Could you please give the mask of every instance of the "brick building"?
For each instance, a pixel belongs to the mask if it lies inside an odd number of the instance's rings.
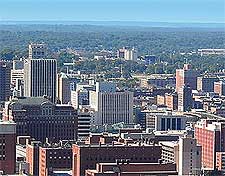
[[[28,173],[32,175],[38,175],[39,171],[39,147],[41,144],[41,142],[37,141],[33,141],[29,144],[27,144],[26,149],[26,161],[28,164]]]
[[[16,124],[13,122],[7,121],[0,121],[0,171],[1,171],[5,174],[13,174],[15,173],[16,161]]]
[[[39,150],[39,176],[45,176],[52,175],[55,170],[71,170],[72,168],[72,149],[70,143],[69,145],[59,146],[58,147],[52,146],[40,147]]]
[[[191,69],[191,65],[189,64],[184,64],[184,65],[183,69],[177,69],[176,72],[176,91],[178,92],[181,87],[182,89],[182,86],[186,85],[190,86],[191,89],[194,90],[197,88],[197,75],[196,71]]]
[[[17,132],[17,136],[30,136],[35,139],[44,142],[47,137],[50,141],[69,140],[73,140],[77,138],[78,121],[77,112],[72,106],[68,105],[56,105],[51,102],[47,99],[43,97],[21,97],[19,98],[15,98],[10,101],[6,103],[4,110],[4,119],[11,119],[15,121],[17,126],[16,130]]]
[[[217,159],[216,158],[218,152],[224,152],[225,150],[225,122],[217,122],[214,120],[200,120],[195,126],[195,138],[197,139],[197,143],[201,145],[202,147],[202,167],[206,168],[210,170],[215,170],[216,168]]]
[[[85,170],[90,169],[95,169],[96,164],[101,162],[105,163],[109,163],[116,162],[117,159],[129,159],[131,163],[132,162],[139,163],[157,163],[158,161],[161,157],[161,146],[155,145],[141,144],[143,143],[135,144],[115,144],[114,142],[110,144],[86,144],[80,145],[74,144],[73,147],[73,176],[82,176],[85,174]]]
[[[46,176],[51,175],[56,171],[67,171],[72,169],[72,144],[76,141],[61,141],[58,143],[50,143],[52,144],[46,143],[41,143],[38,141],[32,141],[31,143],[27,145],[26,154],[26,161],[28,164],[29,170],[29,174],[33,175]]]
[[[217,82],[214,82],[214,92],[219,94],[220,96],[225,95],[225,82],[221,81]]]
[[[127,176],[132,176],[149,175],[153,175],[158,176],[156,175],[162,176],[177,175],[176,168],[176,164],[172,163],[123,163],[123,161],[120,163],[98,163],[95,170],[86,170],[85,176],[97,176],[101,175],[108,176],[116,176],[120,174],[120,175]]]

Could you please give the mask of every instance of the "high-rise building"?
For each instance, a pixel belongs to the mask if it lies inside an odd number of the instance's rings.
[[[116,87],[115,84],[108,82],[99,82],[101,83],[96,83],[96,91],[90,91],[90,105],[96,112],[96,124],[100,125],[107,124],[113,124],[121,122],[123,122],[127,124],[131,123],[133,118],[133,93],[128,91],[116,91]]]
[[[196,71],[191,69],[191,65],[189,64],[184,64],[184,65],[183,69],[177,69],[176,72],[176,91],[178,92],[180,88],[183,88],[181,87],[185,85],[187,86],[191,86],[189,87],[193,90],[196,90],[197,86],[197,75]]]
[[[219,163],[218,162],[219,158],[217,158],[221,152],[225,152],[225,123],[224,121],[210,120],[200,120],[195,126],[195,138],[197,139],[197,143],[202,146],[202,167],[207,170],[215,170],[217,167]],[[225,162],[223,162],[224,167],[225,166]]]
[[[91,115],[90,112],[86,111],[88,110],[83,109],[79,111],[78,112],[78,138],[80,139],[88,137],[90,134]]]
[[[217,93],[221,96],[223,95],[224,97],[225,93],[225,82],[224,81],[220,81],[218,82],[214,82],[214,92]]]
[[[47,57],[47,45],[43,43],[32,43],[30,44],[29,45],[29,59],[42,59]]]
[[[121,58],[127,60],[133,60],[133,61],[137,60],[137,50],[133,47],[132,49],[127,47],[123,47],[123,48],[118,50],[117,55],[118,58]]]
[[[219,80],[219,78],[215,77],[210,77],[204,76],[202,77],[198,77],[197,80],[197,90],[199,91],[210,92],[214,92],[214,82],[220,81]]]
[[[57,67],[56,60],[54,59],[46,59],[46,46],[43,44],[30,44],[29,47],[29,58],[24,61],[24,79],[25,83],[24,90],[24,95],[28,97],[33,97],[44,96],[44,95],[48,96],[51,101],[55,103],[56,97]]]
[[[7,101],[9,99],[10,95],[10,79],[11,69],[8,64],[7,65],[4,61],[0,61],[0,101]]]
[[[15,173],[16,163],[16,125],[14,122],[8,121],[0,121],[0,171],[2,171],[4,175],[5,174],[13,174]]]
[[[16,131],[17,129],[17,136],[30,136],[36,140],[40,140],[42,143],[47,137],[50,141],[69,140],[73,140],[77,139],[77,128],[78,123],[77,112],[72,106],[68,105],[56,105],[47,99],[43,97],[21,97],[19,98],[15,98],[10,101],[5,103],[4,113],[3,117],[7,120],[11,119],[15,121],[17,126]]]
[[[70,80],[66,74],[64,73],[60,73],[59,75],[58,73],[57,88],[57,97],[62,104],[68,104],[66,103],[70,102],[71,98],[71,94],[70,91],[71,93],[70,86]]]
[[[179,89],[178,94],[178,111],[184,111],[182,112],[189,111],[190,111],[192,107],[193,102],[192,95],[192,91],[190,87],[188,86],[183,86]]]

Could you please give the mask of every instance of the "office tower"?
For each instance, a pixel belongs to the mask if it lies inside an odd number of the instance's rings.
[[[17,125],[17,136],[30,136],[36,140],[45,141],[46,137],[51,141],[68,140],[72,140],[77,139],[77,122],[78,124],[77,112],[72,106],[68,105],[56,105],[47,99],[43,97],[17,97],[6,103],[4,110],[4,119],[11,119],[15,121]]]
[[[3,171],[4,174],[13,174],[15,173],[16,161],[16,125],[14,122],[8,121],[0,121],[0,171]]]
[[[204,76],[202,77],[198,77],[197,80],[197,90],[199,91],[210,92],[214,92],[214,82],[220,81],[219,80],[219,78],[215,77]]]
[[[79,110],[78,113],[78,139],[80,139],[88,137],[90,134],[90,130],[91,116],[90,112],[86,111],[88,110],[83,109],[81,110]]]
[[[214,82],[214,92],[219,94],[220,96],[224,96],[225,94],[225,82],[224,81],[220,81],[218,82]]]
[[[71,95],[70,91],[71,93],[70,86],[70,80],[68,76],[64,73],[60,73],[59,75],[58,73],[57,90],[57,97],[61,104],[66,104],[70,102],[71,100]]]
[[[197,75],[196,71],[191,69],[191,65],[189,64],[184,64],[184,65],[183,69],[177,69],[176,72],[176,91],[178,92],[181,87],[185,85],[190,87],[192,90],[196,90],[197,86]]]
[[[96,85],[96,91],[90,91],[90,105],[96,112],[96,124],[100,125],[107,124],[113,124],[121,122],[123,122],[127,124],[132,123],[133,113],[133,93],[128,91],[116,91],[116,87],[114,83],[106,82],[97,82]]]
[[[10,95],[10,79],[11,69],[8,64],[3,61],[0,61],[0,101],[7,101],[9,99]]]
[[[13,60],[13,64],[11,72],[11,84],[15,86],[16,82],[18,79],[24,81],[24,62],[21,58],[20,60]]]
[[[188,86],[184,86],[180,88],[178,92],[178,111],[184,111],[182,112],[189,111],[191,110],[193,101],[192,96],[192,91],[190,87]]]
[[[79,105],[88,105],[89,103],[89,92],[85,89],[81,89],[83,90],[71,91],[71,103],[73,107],[77,109],[78,107],[79,109]]]
[[[29,47],[29,58],[24,61],[24,83],[25,81],[24,92],[25,96],[30,97],[48,96],[49,99],[54,103],[56,99],[56,93],[57,67],[56,60],[54,59],[46,59],[46,46],[42,44],[30,44]]]
[[[30,44],[29,45],[29,54],[28,58],[31,59],[42,59],[47,57],[47,45],[43,43],[32,43]]]

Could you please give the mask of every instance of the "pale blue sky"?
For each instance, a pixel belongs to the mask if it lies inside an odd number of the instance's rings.
[[[40,20],[41,21],[45,20],[74,21],[140,21],[163,22],[200,22],[204,23],[211,22],[225,22],[225,0],[0,0],[0,20],[7,21],[7,20],[24,21]]]

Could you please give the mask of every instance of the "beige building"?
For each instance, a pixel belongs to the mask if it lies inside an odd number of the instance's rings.
[[[191,136],[185,135],[184,137],[180,137],[179,141],[175,142],[163,142],[161,143],[162,149],[162,159],[166,162],[176,162],[177,166],[177,169],[179,176],[188,175],[199,175],[201,171],[201,153],[202,149],[200,145],[198,145],[196,139],[192,138]]]
[[[30,97],[35,97],[42,96],[46,95],[52,102],[55,102],[56,98],[56,91],[57,63],[55,59],[47,59],[45,58],[46,54],[45,55],[46,50],[45,45],[40,44],[40,49],[38,44],[34,45],[35,44],[31,44],[30,46],[29,44],[29,58],[25,60],[24,65],[24,83],[25,81],[24,92],[25,96]]]
[[[113,124],[121,122],[123,122],[127,124],[132,123],[133,113],[133,93],[128,91],[119,91],[121,92],[116,91],[115,86],[113,83],[103,82],[101,83],[97,83],[96,86],[96,91],[90,91],[90,105],[96,112],[96,124],[100,125],[107,124]]]

